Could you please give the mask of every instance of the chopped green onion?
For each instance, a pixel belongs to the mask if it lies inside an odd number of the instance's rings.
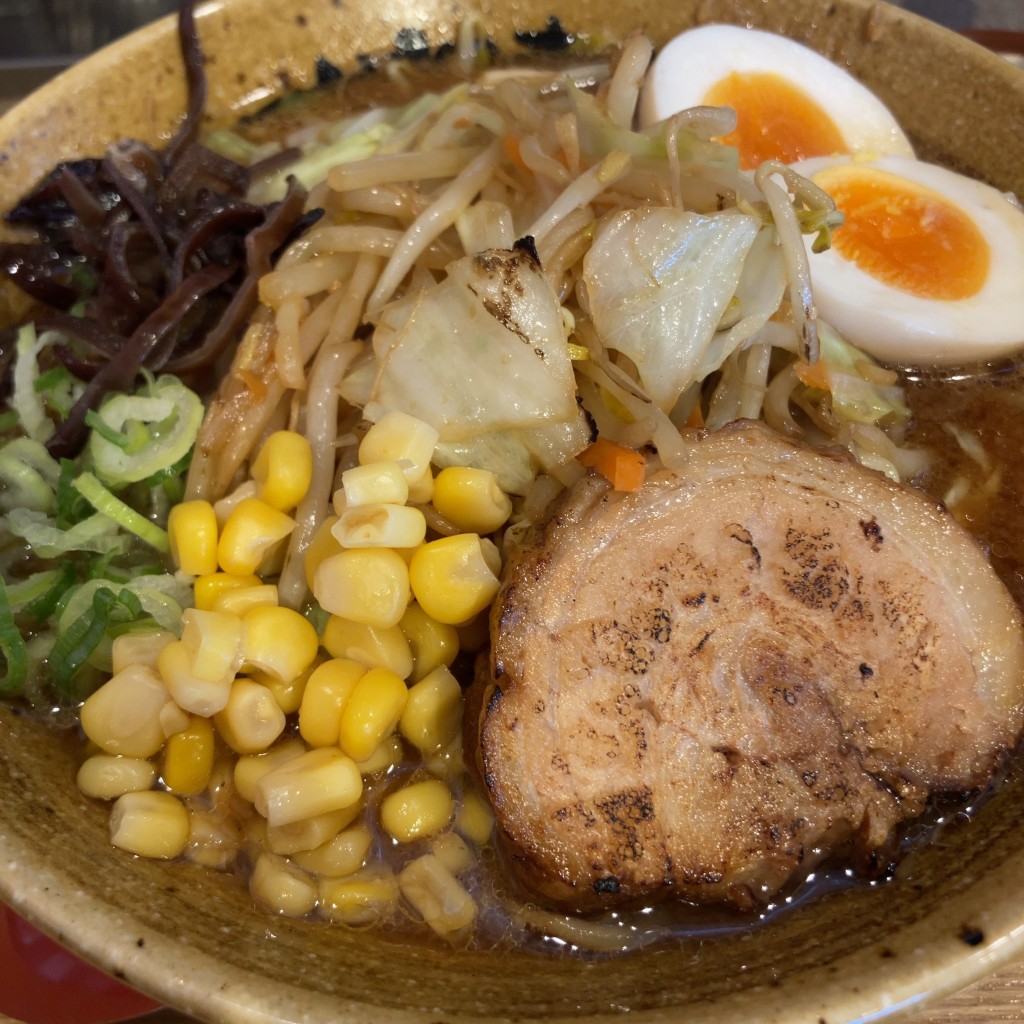
[[[111,623],[120,624],[134,621],[142,615],[142,609],[138,598],[125,588],[116,594],[109,587],[99,587],[92,596],[91,606],[59,634],[50,654],[49,661],[55,685],[60,693],[66,695],[70,694],[75,676],[106,636]]]
[[[41,623],[53,616],[59,604],[67,592],[76,582],[76,573],[74,565],[70,560],[63,560],[59,568],[46,575],[53,576],[47,590],[25,605],[23,610],[24,614]]]
[[[33,573],[28,577],[22,580],[7,582],[7,596],[13,611],[18,612],[30,604],[48,591],[59,573],[54,568]]]
[[[0,578],[0,652],[5,663],[5,670],[0,679],[0,693],[9,694],[20,693],[24,688],[27,678],[27,669],[28,661],[26,644],[14,621],[5,583]]]
[[[104,515],[97,512],[68,528],[63,528],[44,513],[29,509],[15,508],[8,513],[7,522],[12,533],[26,541],[36,556],[46,559],[57,558],[63,555],[78,552],[98,553],[112,551],[122,553],[127,549],[130,538],[118,534],[117,525]]]
[[[39,375],[34,384],[34,389],[38,395],[59,386],[72,383],[75,379],[65,366],[59,365]]]
[[[86,472],[77,477],[74,482],[74,486],[98,512],[116,523],[119,527],[132,533],[151,546],[165,553],[170,550],[167,532],[154,524],[107,490],[93,474]]]
[[[107,399],[88,422],[93,428],[87,447],[97,475],[108,486],[121,487],[145,479],[188,456],[194,444],[204,413],[202,402],[197,395],[172,376],[164,376],[148,382],[136,395],[117,394]]]
[[[204,140],[206,146],[214,151],[239,163],[246,164],[252,164],[257,148],[253,143],[234,132],[224,129],[218,129],[209,133]]]
[[[106,420],[94,410],[88,410],[85,419],[86,424],[94,431],[107,441],[122,449],[127,448],[129,441],[127,436],[108,424]]]
[[[45,442],[53,432],[54,426],[47,415],[43,404],[36,392],[34,385],[39,372],[37,358],[46,343],[37,338],[34,324],[29,323],[20,328],[15,345],[16,359],[12,377],[11,407],[18,413],[21,425],[27,436],[38,442]]]
[[[92,507],[74,487],[74,481],[78,471],[76,464],[72,459],[63,458],[60,463],[60,471],[56,489],[56,518],[58,525],[67,528],[86,519],[94,513]]]
[[[59,466],[46,450],[42,443],[27,437],[19,437],[4,444],[0,450],[0,506],[4,509],[29,509],[48,513],[54,506],[54,492],[59,480]]]

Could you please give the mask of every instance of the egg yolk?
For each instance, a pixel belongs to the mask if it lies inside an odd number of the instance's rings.
[[[788,163],[813,157],[848,153],[848,148],[835,122],[816,101],[779,74],[768,72],[734,72],[715,83],[703,99],[707,105],[734,107],[738,116],[736,130],[719,141],[738,148],[740,166],[744,169],[754,168],[766,160],[775,159]]]
[[[990,248],[978,227],[959,207],[937,192],[877,168],[844,166],[825,169],[814,176],[814,182],[831,194],[844,217],[844,224],[833,233],[832,245],[838,253],[878,281],[917,297],[955,301],[973,296],[982,288],[989,274]]]

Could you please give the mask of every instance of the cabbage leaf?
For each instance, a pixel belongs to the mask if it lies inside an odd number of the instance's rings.
[[[738,288],[746,259],[762,226],[756,217],[734,210],[707,216],[674,208],[648,207],[617,213],[599,227],[592,246],[583,262],[583,276],[593,323],[604,345],[629,357],[636,368],[642,388],[663,411],[669,412],[687,386],[713,372],[756,326],[716,338],[716,331]]]
[[[397,408],[437,428],[441,442],[464,442],[485,433],[573,421],[577,414],[575,382],[567,345],[568,337],[558,298],[542,274],[534,256],[524,249],[492,250],[452,262],[444,280],[385,307],[379,315],[373,341],[377,373],[364,413],[371,421]]]

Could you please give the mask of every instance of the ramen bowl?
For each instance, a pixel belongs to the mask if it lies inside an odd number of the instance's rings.
[[[886,885],[838,887],[749,929],[682,939],[628,954],[595,958],[512,949],[492,950],[400,941],[385,933],[286,919],[257,909],[241,879],[186,864],[135,859],[109,846],[106,808],[81,796],[75,785],[78,745],[14,705],[0,703],[0,898],[77,953],[170,1006],[207,1021],[422,1024],[450,1021],[609,1021],[623,1018],[646,1022],[798,1024],[876,1019],[941,997],[1024,954],[1024,782],[1017,772],[968,822],[943,828],[937,840],[912,851]],[[315,85],[318,56],[345,70],[358,66],[358,55],[388,53],[402,28],[419,29],[432,47],[453,38],[462,19],[479,17],[499,46],[515,47],[514,31],[541,28],[555,15],[565,30],[616,39],[639,27],[660,44],[691,25],[722,21],[779,31],[809,44],[851,70],[886,101],[923,156],[1024,196],[1024,76],[979,47],[918,18],[874,0],[684,0],[622,4],[598,0],[473,0],[380,0],[373,4],[340,4],[335,0],[219,0],[200,9],[198,21],[209,77],[208,117],[219,122],[254,110],[288,90]],[[186,93],[174,22],[168,18],[115,44],[55,80],[0,120],[0,206],[6,208],[60,159],[99,154],[115,138],[130,136],[156,143],[169,138],[185,107]]]

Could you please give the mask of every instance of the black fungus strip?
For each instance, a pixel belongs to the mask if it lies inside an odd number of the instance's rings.
[[[54,248],[31,243],[12,243],[0,244],[0,268],[28,295],[42,304],[59,309],[69,309],[79,297],[73,283],[71,262],[67,260]]]
[[[189,100],[185,118],[177,133],[167,147],[166,156],[169,163],[173,165],[182,152],[193,144],[197,137],[206,103],[207,87],[202,50],[195,22],[195,0],[182,0],[178,20],[179,43],[184,63]]]
[[[139,167],[136,162],[142,163],[142,147],[128,145],[121,143],[110,148],[105,160],[105,169],[134,215],[146,230],[162,260],[166,262],[170,260],[170,254],[157,213],[147,196],[152,192],[161,170],[159,166],[148,168]]]
[[[245,199],[253,170],[212,151],[197,142],[207,89],[192,0],[185,0],[180,11],[179,34],[189,95],[185,118],[164,152],[134,139],[115,143],[102,158],[58,164],[8,215],[8,222],[36,230],[38,242],[0,243],[0,270],[47,310],[35,313],[39,324],[59,330],[65,338],[46,353],[88,383],[81,399],[47,445],[53,455],[75,455],[85,440],[85,413],[99,403],[108,389],[130,389],[142,368],[179,373],[193,386],[210,387],[202,372],[230,355],[257,301],[259,277],[271,269],[276,254],[319,216],[319,211],[304,212],[306,191],[293,180],[283,201],[262,207]]]
[[[291,235],[292,227],[301,215],[306,197],[306,191],[295,178],[289,178],[287,194],[282,201],[270,207],[265,222],[246,236],[246,276],[217,326],[207,334],[201,347],[194,351],[168,361],[165,369],[174,374],[189,374],[212,364],[219,356],[230,338],[240,332],[257,298],[259,278],[272,269],[274,256]]]
[[[86,353],[104,359],[111,358],[119,352],[127,342],[127,338],[111,331],[95,321],[57,311],[50,313],[37,322],[37,328],[39,332],[54,330],[69,338],[82,342]],[[83,352],[76,352],[79,358],[83,357]]]
[[[182,310],[222,282],[223,268],[209,268],[190,277],[139,326],[117,358],[106,363],[87,385],[85,390],[67,417],[47,443],[46,448],[55,458],[68,457],[79,450],[84,433],[86,415],[108,391],[123,391],[129,389],[134,381],[139,367],[157,361],[161,343],[180,319]]]
[[[85,185],[80,178],[65,165],[57,168],[56,183],[72,214],[88,230],[96,230],[101,228],[108,211],[103,204]]]

